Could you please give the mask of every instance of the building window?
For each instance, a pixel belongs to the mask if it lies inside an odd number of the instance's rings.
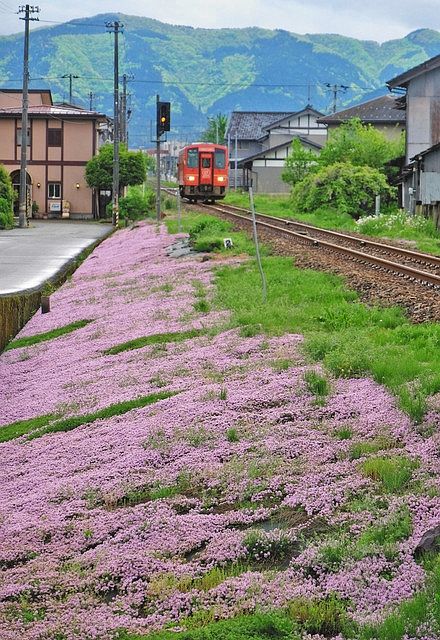
[[[22,129],[21,127],[16,129],[16,142],[17,146],[21,146],[22,133]],[[30,128],[28,128],[27,133],[27,146],[30,146]]]
[[[62,144],[62,130],[60,129],[48,129],[48,146],[55,147],[60,147]]]
[[[61,197],[61,183],[48,183],[48,198],[51,199],[60,199]]]

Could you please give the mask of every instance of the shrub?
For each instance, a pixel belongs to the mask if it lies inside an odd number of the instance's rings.
[[[15,197],[15,192],[12,185],[11,179],[6,169],[0,164],[0,228],[7,229],[13,227],[13,204]]]
[[[12,207],[4,197],[0,197],[0,229],[8,229],[13,227],[13,214]]]
[[[135,220],[153,215],[155,200],[154,192],[150,189],[146,189],[145,194],[140,187],[133,187],[128,190],[127,196],[121,198],[119,202],[120,208],[120,218]]]
[[[385,177],[379,170],[364,166],[355,166],[349,163],[337,163],[333,165],[321,168],[318,172],[307,175],[304,180],[296,184],[292,192],[293,205],[299,213],[310,213],[321,207],[331,207],[343,213],[348,214],[357,219],[360,215],[373,212],[375,208],[375,196],[380,194],[383,205],[391,202],[395,197],[395,189],[389,186]]]

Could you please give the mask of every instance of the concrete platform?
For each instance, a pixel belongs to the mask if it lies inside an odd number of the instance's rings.
[[[110,234],[112,230],[111,225],[91,222],[50,220],[40,221],[31,219],[29,228],[16,228],[5,231],[0,230],[0,295],[6,295],[36,288],[59,272],[65,265],[98,239]]]

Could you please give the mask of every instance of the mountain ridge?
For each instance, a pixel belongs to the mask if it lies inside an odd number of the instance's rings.
[[[125,25],[120,41],[120,74],[129,73],[129,88],[132,112],[130,138],[132,146],[151,146],[150,121],[154,121],[156,94],[172,102],[172,136],[186,141],[198,137],[206,126],[207,116],[232,110],[297,111],[310,101],[320,111],[329,113],[332,97],[326,84],[338,86],[338,107],[342,108],[386,93],[385,81],[440,53],[440,32],[430,29],[417,29],[403,38],[390,40],[382,43],[333,34],[298,34],[281,29],[272,30],[257,27],[210,29],[165,23],[151,18],[120,13],[104,13],[55,25],[42,26],[32,30],[30,46],[30,71],[32,88],[50,88],[56,101],[68,100],[68,80],[61,77],[71,73],[80,77],[73,80],[74,101],[86,107],[90,90],[95,94],[93,107],[112,115],[113,108],[113,36],[106,32],[105,23],[118,20]],[[22,33],[0,37],[0,83],[6,88],[21,87],[22,63]]]

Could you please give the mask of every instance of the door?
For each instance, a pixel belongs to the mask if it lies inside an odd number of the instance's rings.
[[[212,173],[213,159],[213,154],[211,153],[202,152],[200,155],[200,159],[199,170],[200,174],[199,179],[199,185],[213,185]]]

